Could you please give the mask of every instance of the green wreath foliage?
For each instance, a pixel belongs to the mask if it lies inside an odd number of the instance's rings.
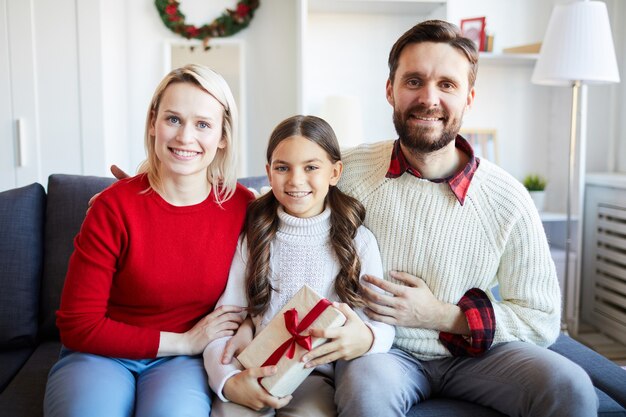
[[[228,37],[240,31],[248,26],[254,15],[255,10],[260,6],[260,0],[238,0],[235,10],[226,9],[221,15],[211,22],[200,27],[185,23],[185,16],[180,10],[180,2],[176,0],[155,0],[155,5],[165,26],[173,32],[182,36],[188,39],[199,39],[208,42],[208,39],[218,37]]]

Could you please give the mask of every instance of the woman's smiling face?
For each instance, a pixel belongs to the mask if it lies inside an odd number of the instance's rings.
[[[155,151],[161,165],[161,171],[164,176],[174,177],[181,176],[196,176],[206,182],[206,170],[213,160],[218,148],[225,147],[225,142],[222,138],[224,109],[221,103],[210,94],[195,84],[184,82],[176,82],[168,86],[164,92],[156,113],[152,117],[149,134],[155,138]]]

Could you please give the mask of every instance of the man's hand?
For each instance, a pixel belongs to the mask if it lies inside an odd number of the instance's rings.
[[[110,170],[114,177],[119,180],[124,179],[129,177],[129,175],[121,169],[115,165],[110,166]],[[98,197],[101,193],[97,193],[93,196],[92,196],[88,202],[88,207],[87,212],[91,208],[94,202]]]
[[[111,165],[110,170],[114,177],[119,180],[124,179],[129,177],[129,174],[128,174],[117,166],[115,165]]]
[[[373,290],[364,285],[360,287],[367,305],[365,312],[370,318],[385,323],[405,327],[422,328],[461,334],[470,335],[469,327],[462,311],[458,306],[442,302],[436,298],[423,280],[407,273],[402,272],[390,271],[389,276],[401,282],[406,285],[395,284],[369,275],[364,275],[363,280],[391,294],[387,295]]]
[[[286,397],[280,398],[275,397],[270,394],[259,384],[258,379],[263,377],[272,375],[276,373],[276,366],[267,366],[260,368],[251,368],[243,371],[229,378],[224,385],[223,390],[223,395],[229,400],[257,411],[267,407],[275,409],[280,409],[289,403],[293,399],[291,395]]]
[[[239,327],[235,335],[229,339],[225,346],[221,361],[223,364],[227,364],[231,363],[233,356],[239,354],[253,340],[254,330],[254,325],[249,315]]]
[[[346,316],[347,320],[344,326],[330,329],[310,329],[309,334],[313,337],[330,339],[330,341],[314,349],[303,356],[302,361],[306,363],[307,368],[335,361],[339,359],[350,360],[360,356],[367,352],[371,347],[374,340],[374,336],[371,330],[361,319],[346,303],[335,303],[332,305],[339,310]]]

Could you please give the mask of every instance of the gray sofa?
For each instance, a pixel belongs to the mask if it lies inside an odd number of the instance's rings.
[[[40,184],[34,184],[0,193],[0,416],[21,417],[40,417],[42,413],[42,402],[48,370],[56,360],[60,349],[59,337],[55,324],[55,311],[58,305],[68,259],[72,251],[72,242],[85,214],[88,198],[114,181],[110,178],[64,175],[51,175],[46,192]],[[626,416],[626,371],[567,336],[561,336],[551,348],[582,366],[590,375],[596,387],[600,403],[600,416]],[[469,403],[443,398],[434,398],[416,406],[410,411],[409,416],[501,416],[500,413]],[[265,184],[265,177],[241,179],[245,185],[257,188]]]

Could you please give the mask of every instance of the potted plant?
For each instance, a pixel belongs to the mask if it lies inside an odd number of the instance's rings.
[[[546,180],[543,176],[536,174],[529,174],[523,179],[523,184],[529,192],[534,203],[538,211],[543,211],[545,202],[545,188],[547,184]]]

